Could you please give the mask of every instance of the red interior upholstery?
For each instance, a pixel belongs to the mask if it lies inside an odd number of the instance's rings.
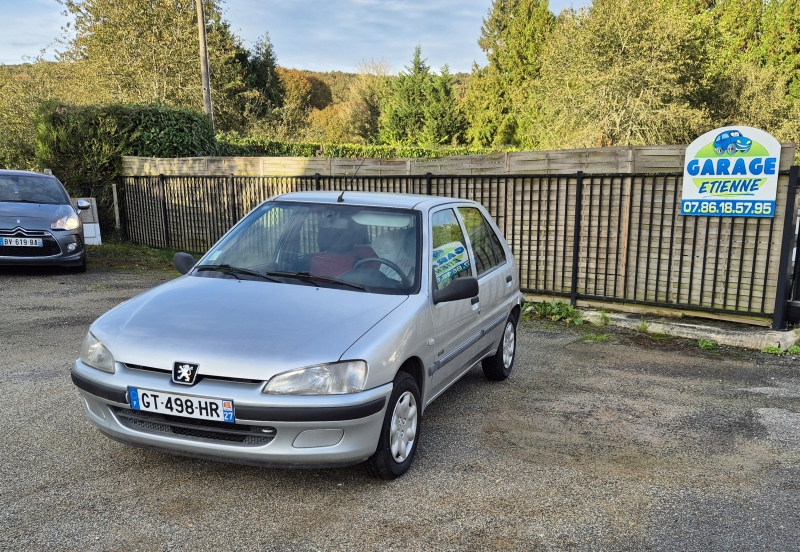
[[[312,258],[309,270],[311,274],[330,277],[337,277],[352,268],[356,259],[356,255],[348,254],[325,252],[320,252],[315,254]]]

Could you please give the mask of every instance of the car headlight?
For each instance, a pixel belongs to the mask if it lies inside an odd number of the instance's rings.
[[[346,394],[359,392],[363,390],[367,379],[368,367],[366,362],[362,360],[356,360],[337,363],[313,366],[294,370],[274,376],[266,385],[263,392],[270,394],[295,395],[313,395]]]
[[[56,221],[51,224],[51,229],[56,230],[73,230],[78,229],[81,225],[81,221],[79,217],[75,214],[71,214],[64,217]]]
[[[112,355],[104,345],[90,332],[88,332],[81,351],[80,359],[83,363],[96,369],[110,373],[115,373],[114,360]]]

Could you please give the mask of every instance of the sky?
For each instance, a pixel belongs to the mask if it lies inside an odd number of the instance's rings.
[[[436,69],[447,63],[452,72],[470,72],[473,62],[485,66],[486,60],[477,43],[482,22],[490,7],[491,0],[228,0],[223,3],[224,15],[248,48],[260,37],[268,31],[280,66],[319,71],[340,71],[355,72],[362,60],[385,60],[395,73],[410,63],[415,46],[420,45],[429,65]],[[67,20],[62,14],[64,7],[55,0],[0,0],[0,64],[17,64],[36,57],[45,48],[45,59],[53,59],[60,30]],[[589,4],[591,0],[550,0],[550,8],[556,14],[566,7],[580,8]]]

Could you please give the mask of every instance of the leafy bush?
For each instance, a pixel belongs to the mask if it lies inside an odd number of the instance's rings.
[[[217,136],[217,154],[223,156],[327,157],[342,158],[439,158],[447,156],[490,153],[496,150],[478,148],[445,146],[434,148],[411,146],[343,144],[329,144],[309,142],[293,142],[279,141],[259,136],[242,136],[236,133],[224,133]]]
[[[704,350],[712,350],[716,348],[717,346],[716,342],[713,341],[700,338],[698,344],[699,347]]]
[[[120,174],[122,155],[162,157],[181,157],[211,155],[215,153],[215,138],[210,122],[202,112],[159,105],[118,105],[75,107],[46,101],[36,113],[37,149],[37,163],[40,168],[50,168],[63,183],[72,196],[92,196],[98,200],[101,227],[104,233],[110,232],[113,224],[113,210],[110,186]]]
[[[796,355],[800,354],[800,346],[794,345],[793,345],[787,349],[786,353],[789,355]]]
[[[762,353],[778,355],[782,355],[783,353],[782,349],[780,347],[776,346],[768,346],[761,350]]]
[[[562,301],[554,301],[550,302],[543,302],[535,304],[533,308],[534,314],[539,317],[548,318],[554,321],[563,320],[568,323],[573,323],[580,326],[583,322],[583,313],[578,309]]]

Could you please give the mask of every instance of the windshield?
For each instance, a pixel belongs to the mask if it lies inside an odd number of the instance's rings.
[[[13,202],[47,204],[69,204],[69,200],[59,182],[54,177],[21,175],[23,176],[0,175],[0,202]]]
[[[210,250],[194,272],[195,276],[248,278],[242,269],[271,277],[263,280],[306,285],[318,285],[360,290],[374,293],[403,294],[415,292],[419,282],[419,215],[417,211],[336,204],[319,204],[284,202],[268,202],[249,215],[232,233]]]

